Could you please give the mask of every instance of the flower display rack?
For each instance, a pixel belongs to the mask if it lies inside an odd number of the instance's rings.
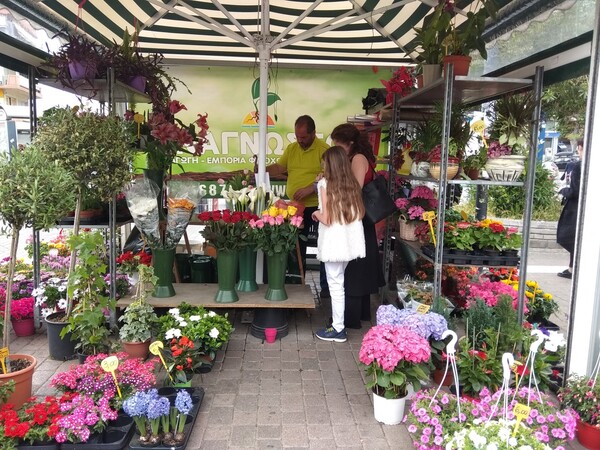
[[[485,254],[481,252],[458,252],[451,249],[444,248],[442,264],[449,264],[471,266],[504,267],[518,267],[520,262],[520,256],[513,254],[504,254],[499,252],[495,253]],[[427,258],[433,260],[435,256],[435,248],[431,245],[425,245],[420,247],[420,253]]]
[[[149,448],[156,449],[182,450],[186,448],[188,442],[197,417],[199,412],[204,395],[204,390],[201,386],[197,388],[186,388],[190,394],[192,398],[193,407],[187,417],[184,433],[185,436],[183,442],[179,445],[167,445],[163,444],[150,447],[147,445],[142,445],[139,440],[139,435],[134,432],[127,448],[130,450],[145,450]],[[177,389],[172,387],[163,387],[158,390],[159,395],[174,399],[177,391]],[[99,450],[103,450],[105,447],[94,447]]]

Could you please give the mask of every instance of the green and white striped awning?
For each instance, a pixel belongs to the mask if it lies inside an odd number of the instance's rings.
[[[271,61],[283,64],[348,65],[367,65],[395,66],[416,61],[413,27],[419,26],[438,0],[316,0],[63,0],[8,0],[0,1],[18,13],[56,31],[60,29],[77,30],[102,43],[121,42],[125,28],[132,32],[135,26],[140,28],[139,47],[143,52],[164,54],[166,62],[197,64],[229,64],[255,63],[260,45],[266,45],[270,50]],[[479,7],[479,0],[456,0],[456,7],[464,11]],[[510,0],[496,0],[497,6],[504,6]]]

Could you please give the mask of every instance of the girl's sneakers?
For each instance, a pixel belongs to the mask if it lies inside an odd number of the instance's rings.
[[[315,335],[318,339],[326,341],[338,342],[343,343],[341,342],[346,342],[347,338],[347,334],[345,328],[339,332],[332,327],[321,329],[315,332]]]

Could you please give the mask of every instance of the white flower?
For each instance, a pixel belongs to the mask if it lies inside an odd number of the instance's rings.
[[[57,277],[53,277],[49,279],[48,282],[52,284],[57,284],[61,282],[61,279]]]
[[[514,437],[510,437],[508,441],[509,446],[514,447],[517,445],[517,439]]]
[[[58,285],[57,289],[59,292],[63,292],[67,290],[67,286],[63,284],[59,286]]]
[[[187,326],[188,323],[184,320],[180,320],[179,323],[180,326],[183,327]]]
[[[217,315],[214,311],[209,311],[208,314],[209,317],[213,317]]]
[[[190,317],[189,315],[189,320],[193,322],[196,322],[201,320],[201,317],[198,315],[191,315]]]
[[[36,288],[32,290],[31,295],[36,298],[44,294],[44,289],[40,288]]]
[[[468,436],[475,446],[477,448],[482,448],[487,442],[487,441],[485,437],[478,434],[475,430],[471,430]]]
[[[521,446],[520,445],[519,450],[533,450],[533,448],[529,445],[523,445],[525,446]]]
[[[558,347],[566,345],[566,341],[564,338],[563,334],[553,330],[549,331],[549,335],[546,340],[544,346],[546,350],[554,352],[558,350]]]
[[[45,318],[46,317],[52,313],[54,312],[52,308],[42,308],[40,312],[42,316],[43,317]]]
[[[174,316],[178,317],[180,314],[179,308],[172,308],[168,310],[168,313]]]
[[[210,330],[209,335],[211,337],[216,339],[219,335],[219,330],[216,328],[214,327]]]
[[[176,328],[172,328],[172,329],[167,330],[165,334],[165,339],[169,340],[174,338],[178,338],[181,337],[181,330]]]
[[[66,309],[67,305],[67,301],[68,300],[60,298],[57,303],[57,307],[60,309]]]
[[[493,443],[491,443],[486,446],[486,450],[498,450],[498,448],[497,444]]]

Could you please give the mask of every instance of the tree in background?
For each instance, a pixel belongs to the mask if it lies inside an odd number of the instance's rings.
[[[556,128],[560,135],[568,139],[572,142],[583,137],[587,102],[588,84],[588,75],[571,79],[545,87],[542,97],[542,110],[546,115],[548,119],[553,119],[556,123]]]

